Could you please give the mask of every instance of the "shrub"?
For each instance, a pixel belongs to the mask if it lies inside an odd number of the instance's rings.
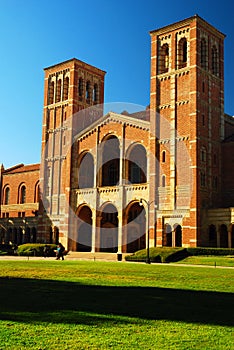
[[[31,244],[33,243],[28,243],[26,244],[20,245],[18,248],[18,255],[23,256],[44,256],[44,249],[45,245],[47,245],[49,247],[49,251],[48,256],[55,256],[55,254],[54,249],[55,251],[57,246],[55,244],[41,244],[37,243]]]
[[[189,255],[198,256],[210,256],[208,255],[221,256],[234,255],[234,249],[232,248],[215,248],[197,247],[195,248],[187,248]]]
[[[0,244],[0,255],[14,255],[15,251],[14,248],[15,246],[11,244]]]
[[[183,259],[188,256],[188,252],[187,252],[186,248],[181,248],[161,247],[149,248],[150,261],[159,263],[164,262],[175,262]],[[143,249],[125,257],[126,262],[127,261],[131,261],[144,262],[146,261],[147,254],[147,250]]]

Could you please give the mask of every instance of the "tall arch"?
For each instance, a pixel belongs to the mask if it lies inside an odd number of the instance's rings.
[[[181,247],[182,245],[182,229],[181,225],[177,224],[174,225],[175,239],[175,247]]]
[[[7,185],[6,185],[3,192],[3,203],[4,205],[8,205],[10,201],[10,187]]]
[[[128,206],[126,210],[127,224],[126,231],[126,236],[127,238],[125,243],[126,245],[126,252],[131,253],[146,248],[146,230],[147,232],[146,224],[146,213],[144,207],[138,202],[133,202],[128,205]]]
[[[58,79],[56,87],[56,102],[60,102],[61,100],[61,94],[62,84],[62,80],[60,79]]]
[[[210,224],[208,229],[209,245],[211,247],[217,247],[217,235],[216,226],[212,224]]]
[[[82,252],[90,252],[92,248],[92,212],[88,205],[82,205],[77,214],[78,218],[77,232],[76,239],[76,250]]]
[[[163,235],[163,246],[172,247],[172,232],[173,230],[170,224],[166,223],[164,226]]]
[[[224,224],[223,223],[220,227],[220,247],[223,248],[228,248],[228,230],[226,225]]]
[[[126,169],[127,172],[126,177],[130,183],[134,184],[143,183],[147,182],[147,155],[145,147],[140,144],[136,144],[127,152]]]
[[[82,153],[79,166],[78,181],[78,186],[80,189],[85,188],[92,188],[94,185],[94,160],[92,155],[88,152],[87,152],[83,154]]]
[[[23,204],[26,203],[26,188],[25,184],[21,184],[19,187],[18,194],[18,202],[19,204]]]
[[[167,44],[163,44],[160,49],[159,64],[159,74],[161,74],[167,72],[168,72],[169,68],[169,45]]]
[[[181,38],[178,44],[178,68],[182,68],[187,66],[187,42],[186,38]]]
[[[48,104],[53,104],[54,102],[54,81],[50,81],[49,83],[48,94]]]
[[[101,144],[101,165],[100,177],[99,182],[101,186],[115,186],[118,184],[119,180],[120,155],[120,150],[119,141],[117,137],[113,135],[111,135],[103,140]]]
[[[100,226],[100,239],[99,243],[100,249],[98,249],[102,252],[109,252],[116,253],[118,249],[118,213],[117,209],[113,204],[109,203],[107,203],[107,204],[103,206],[100,212],[101,219]]]
[[[216,45],[213,45],[212,50],[212,61],[211,66],[212,74],[217,75],[218,75],[218,51]]]
[[[69,87],[69,77],[65,77],[63,84],[63,100],[67,100],[68,99]]]
[[[201,51],[200,55],[201,54],[200,58],[201,62],[200,61],[201,65],[201,66],[203,69],[207,69],[207,64],[208,60],[207,55],[207,43],[205,38],[202,38],[201,41]]]

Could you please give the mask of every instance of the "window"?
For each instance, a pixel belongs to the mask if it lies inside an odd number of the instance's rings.
[[[26,187],[23,185],[20,190],[20,204],[24,204],[26,201]]]
[[[206,177],[204,172],[201,172],[201,176],[200,180],[202,180],[200,182],[202,187],[205,187],[206,185]]]
[[[165,44],[161,47],[160,52],[160,57],[159,68],[160,72],[158,73],[163,73],[168,72],[169,66],[169,48],[168,44]]]
[[[48,96],[49,103],[47,104],[53,104],[54,102],[54,82],[52,82],[54,81],[50,82],[49,87],[49,98]]]
[[[165,163],[166,159],[166,151],[163,151],[162,154],[162,162]]]
[[[57,82],[56,93],[56,102],[59,102],[61,99],[61,80],[60,78]]]
[[[202,125],[205,126],[205,116],[206,115],[202,114]]]
[[[94,84],[93,93],[93,102],[97,103],[98,101],[98,85],[96,84]]]
[[[206,40],[203,38],[201,41],[201,66],[203,69],[207,69],[207,47]]]
[[[166,176],[164,175],[162,175],[162,187],[165,187],[166,185]]]
[[[83,79],[81,78],[79,78],[78,89],[78,93],[79,97],[82,97],[83,95]]]
[[[187,42],[186,38],[182,38],[179,42],[178,49],[178,68],[182,68],[187,66]]]
[[[69,83],[69,77],[66,77],[64,81],[63,96],[63,100],[67,100],[68,99]]]
[[[202,91],[204,94],[205,90],[205,82],[203,82],[202,85]]]
[[[10,188],[8,187],[6,187],[5,192],[5,197],[4,204],[7,205],[9,204],[10,192]]]
[[[91,82],[87,81],[86,86],[86,100],[89,100],[90,98],[90,83]]]
[[[206,162],[206,151],[205,147],[202,147],[201,152],[201,160],[202,162]]]
[[[216,47],[215,44],[212,48],[212,72],[214,75],[218,75],[218,52]]]

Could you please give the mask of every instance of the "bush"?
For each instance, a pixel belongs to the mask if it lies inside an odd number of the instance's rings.
[[[18,248],[18,255],[23,256],[44,256],[44,249],[45,245],[47,245],[49,247],[49,251],[48,256],[55,256],[55,254],[54,249],[55,251],[57,247],[55,244],[41,244],[37,243],[31,244],[33,243],[29,243],[21,245]]]
[[[163,247],[159,247],[157,248],[151,248],[149,249],[150,261],[153,262],[161,263],[168,262],[175,262],[183,259],[188,256],[188,252],[187,252],[186,248],[179,248]],[[143,249],[125,257],[126,262],[127,261],[131,261],[144,262],[146,261],[147,254],[147,250]]]
[[[11,244],[0,244],[0,255],[14,255],[15,252],[14,249],[15,246]]]
[[[230,248],[215,248],[198,247],[194,248],[187,248],[189,255],[196,256],[207,256],[211,255],[216,256],[221,256],[234,255],[234,249]]]

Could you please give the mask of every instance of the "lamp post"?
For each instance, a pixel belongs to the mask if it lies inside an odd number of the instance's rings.
[[[149,264],[151,263],[150,259],[149,246],[149,234],[150,236],[149,227],[150,227],[149,223],[149,219],[150,205],[153,203],[155,203],[155,201],[151,201],[151,202],[148,201],[143,198],[141,198],[140,201],[140,206],[143,206],[143,203],[144,201],[147,207],[147,228],[146,251],[146,263]]]

